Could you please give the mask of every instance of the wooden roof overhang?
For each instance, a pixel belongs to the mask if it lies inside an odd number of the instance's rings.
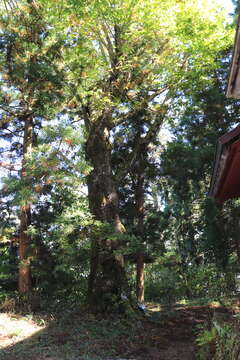
[[[233,130],[222,136],[218,139],[215,156],[213,173],[212,175],[209,196],[216,198],[219,202],[223,202],[229,199],[240,197],[240,125]],[[226,93],[226,97],[231,98],[240,99],[240,14],[237,23],[232,59]]]
[[[210,187],[209,196],[214,198],[220,202],[223,202],[229,199],[240,197],[240,125],[233,130],[222,136],[218,139],[215,157],[213,173]]]
[[[233,98],[240,99],[240,17],[239,15],[238,19],[235,37],[234,45],[231,64],[226,93],[227,98]]]

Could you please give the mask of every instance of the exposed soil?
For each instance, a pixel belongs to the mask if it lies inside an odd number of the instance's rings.
[[[47,322],[39,316],[37,324],[30,316],[22,316],[4,313],[0,313],[0,359],[9,360],[113,360],[133,359],[138,360],[191,360],[196,359],[196,347],[195,338],[200,324],[210,324],[212,318],[217,312],[231,316],[230,312],[225,308],[221,307],[203,306],[181,307],[167,308],[159,310],[156,306],[148,306],[148,315],[140,320],[128,320],[114,317],[104,318],[96,317],[83,311],[67,312],[56,316]]]

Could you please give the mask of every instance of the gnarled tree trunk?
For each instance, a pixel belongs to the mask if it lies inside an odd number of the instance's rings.
[[[123,255],[118,251],[121,244],[121,240],[119,236],[124,231],[124,227],[121,222],[119,217],[118,196],[113,178],[111,162],[111,148],[109,140],[109,128],[104,124],[103,120],[97,124],[93,124],[90,129],[86,147],[86,151],[87,157],[93,167],[93,169],[88,179],[88,193],[90,210],[96,220],[100,220],[106,229],[92,235],[92,249],[87,302],[94,311],[119,310],[122,295],[128,293],[128,288]]]
[[[137,226],[137,235],[142,239],[144,231],[144,167],[139,167],[137,173],[137,181],[135,193],[136,210]],[[144,252],[140,250],[137,254],[136,275],[136,292],[137,300],[140,304],[144,302]]]

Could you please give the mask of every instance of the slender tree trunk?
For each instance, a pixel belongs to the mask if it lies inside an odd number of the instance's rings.
[[[143,238],[144,230],[144,170],[142,170],[139,166],[137,177],[137,184],[135,193],[136,205],[137,228],[137,232],[138,236],[142,239]],[[137,301],[140,303],[144,302],[144,253],[140,250],[137,255],[136,274],[136,291]]]
[[[86,146],[87,157],[93,168],[88,180],[88,194],[90,210],[95,219],[102,222],[103,229],[102,233],[98,232],[92,235],[90,272],[88,286],[88,294],[87,299],[88,303],[93,310],[102,311],[111,310],[118,307],[117,303],[120,303],[121,295],[127,292],[128,288],[123,256],[120,252],[116,252],[119,248],[121,244],[118,234],[124,232],[124,227],[121,222],[119,217],[118,196],[113,178],[111,163],[111,149],[109,139],[109,130],[102,120],[98,125],[92,125],[89,134]]]
[[[28,228],[31,222],[31,205],[32,204],[28,203],[21,207],[20,222],[19,252],[20,261],[19,270],[19,285],[18,283],[20,293],[27,293],[31,291],[31,280],[30,257],[30,253],[31,237],[27,233]],[[32,148],[33,126],[33,122],[32,117],[29,116],[24,119],[24,132],[23,149],[22,172],[22,179],[27,175],[26,164],[27,158],[31,152]]]
[[[240,243],[239,239],[235,237],[235,246],[237,255],[238,263],[239,265],[240,263]]]
[[[235,248],[237,256],[238,264],[240,264],[240,243],[239,238],[240,222],[238,212],[233,210],[233,213],[232,213],[234,220],[234,226],[235,230],[233,236]]]
[[[142,253],[138,253],[137,257],[137,261],[136,282],[136,291],[137,299],[138,303],[143,303],[144,301],[144,261],[144,254]]]

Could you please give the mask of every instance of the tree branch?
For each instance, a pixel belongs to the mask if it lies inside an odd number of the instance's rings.
[[[145,137],[139,139],[139,141],[133,152],[131,154],[130,158],[126,160],[125,164],[127,164],[127,167],[122,170],[116,180],[117,184],[119,185],[129,173],[138,159],[143,149],[143,147],[146,149],[156,136],[162,125],[168,111],[168,106],[164,104],[167,102],[168,98],[167,96],[162,104],[163,108],[163,109],[160,116],[153,122],[145,136]]]

